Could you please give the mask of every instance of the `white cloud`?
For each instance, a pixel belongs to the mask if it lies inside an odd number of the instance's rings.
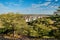
[[[1,3],[0,4],[0,13],[8,12],[9,10],[10,9]]]
[[[23,3],[25,1],[23,0],[19,0],[19,2]]]
[[[11,2],[7,2],[5,3],[9,6],[21,6],[17,3]]]
[[[48,1],[53,1],[51,0],[45,0]]]
[[[49,7],[57,9],[59,7],[57,6],[51,6]]]
[[[42,12],[43,9],[46,10],[46,8],[41,8],[41,6],[47,6],[52,2],[47,2],[40,4],[41,3],[37,4],[32,4],[30,7],[23,9],[22,14],[24,10],[24,13],[28,13],[26,12],[33,13],[38,13]]]
[[[0,3],[0,13],[4,13],[13,12],[18,12],[18,9],[16,8],[17,9],[13,8],[13,9],[9,7],[4,5],[5,4]]]
[[[37,8],[41,6],[41,4],[32,4],[32,8]]]
[[[46,2],[41,4],[40,3],[38,4],[32,4],[30,7],[23,9],[22,13],[28,13],[26,12],[28,11],[30,13],[53,13],[55,7],[56,8],[58,7],[56,6],[52,5],[54,6],[48,4],[52,3],[50,2]],[[42,6],[46,6],[46,8],[45,8]],[[43,8],[42,9],[42,7],[43,7]],[[23,12],[23,11],[24,11],[25,12]]]
[[[57,2],[59,0],[54,0]]]
[[[42,6],[47,6],[52,2],[44,2],[46,3],[38,4],[32,4],[32,7],[35,8]]]
[[[0,3],[0,9],[7,9],[9,8],[4,5]]]
[[[41,5],[47,6],[52,2],[46,2]]]
[[[23,9],[24,13],[30,12],[28,13],[39,13],[43,10],[41,9],[45,9],[40,7],[45,5],[46,7],[46,4],[32,4],[30,7]],[[23,12],[22,11],[22,13],[23,13]]]

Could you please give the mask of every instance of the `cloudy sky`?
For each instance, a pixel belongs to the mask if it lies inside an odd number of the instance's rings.
[[[2,13],[13,12],[17,12],[25,14],[53,14],[53,12],[55,12],[58,8],[60,6],[59,3],[60,5],[60,0],[0,0],[0,15]]]

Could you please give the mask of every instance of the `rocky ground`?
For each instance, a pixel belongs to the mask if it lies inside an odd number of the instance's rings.
[[[21,38],[19,35],[20,38],[13,37],[5,36],[0,35],[0,40],[60,40],[60,39],[48,38],[50,39],[44,38],[45,39],[41,38],[29,38],[25,36],[21,36]]]
[[[23,36],[19,36],[15,35],[15,37],[11,36],[4,35],[0,35],[0,40],[31,40],[27,37]]]

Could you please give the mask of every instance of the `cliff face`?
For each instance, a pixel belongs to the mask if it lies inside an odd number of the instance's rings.
[[[24,15],[24,18],[26,22],[32,21],[37,19],[38,18],[49,17],[51,15]]]

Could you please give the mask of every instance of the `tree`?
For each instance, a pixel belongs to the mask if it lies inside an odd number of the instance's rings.
[[[1,28],[0,26],[1,30],[3,26],[4,29],[2,30],[5,30],[4,33],[9,33],[9,32],[13,33],[11,32],[19,33],[19,32],[21,28],[28,29],[27,25],[23,17],[23,15],[19,14],[10,13],[8,14],[1,14],[0,17],[0,24]]]

